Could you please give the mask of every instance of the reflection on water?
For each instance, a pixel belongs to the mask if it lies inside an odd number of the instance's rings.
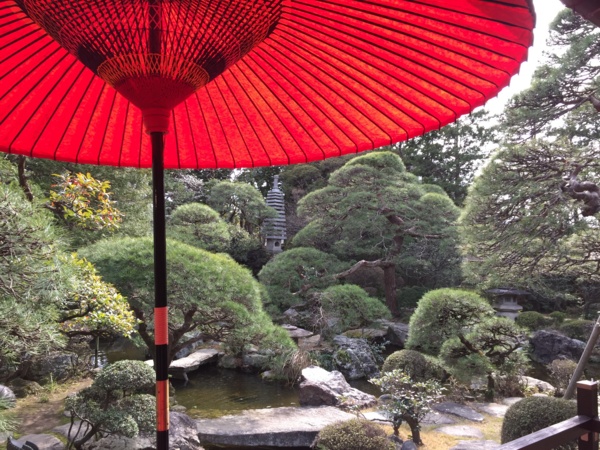
[[[175,390],[175,398],[178,404],[185,406],[187,409],[186,413],[195,418],[214,418],[230,414],[235,414],[248,409],[272,408],[286,406],[299,406],[297,389],[279,383],[262,381],[258,374],[248,374],[233,370],[221,369],[214,366],[206,366],[193,373],[189,374],[189,381],[186,386],[181,380],[171,380]]]

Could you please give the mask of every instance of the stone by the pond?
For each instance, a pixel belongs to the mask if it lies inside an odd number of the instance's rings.
[[[530,356],[533,361],[543,364],[548,364],[557,359],[569,359],[577,361],[583,352],[586,344],[582,341],[564,336],[557,332],[544,330],[540,330],[533,335],[530,340],[531,347]]]
[[[479,411],[489,415],[495,417],[503,418],[505,415],[508,408],[508,405],[496,403],[472,403],[473,406]]]
[[[24,378],[28,380],[40,382],[41,381],[45,382],[51,379],[55,381],[67,379],[75,373],[77,369],[78,359],[78,355],[72,352],[62,352],[56,351],[43,355],[39,355],[32,359]]]
[[[467,437],[477,438],[479,439],[483,438],[483,434],[481,430],[467,425],[453,425],[451,426],[446,426],[440,427],[434,430],[437,432],[454,436]]]
[[[392,420],[388,412],[382,411],[370,411],[361,414],[365,419],[369,421],[388,425],[392,423]]]
[[[78,439],[84,436],[88,429],[89,425],[85,422],[80,428],[81,421],[77,420],[73,422],[73,426],[69,423],[56,427],[52,431],[63,436],[68,440]]]
[[[495,450],[499,448],[500,444],[494,441],[488,440],[471,440],[467,441],[458,441],[458,444],[449,450]]]
[[[34,395],[41,392],[44,389],[38,383],[34,381],[26,380],[19,378],[11,380],[10,385],[11,389],[18,398],[23,398],[29,395]]]
[[[345,331],[342,335],[351,338],[362,338],[370,340],[381,340],[386,337],[387,330],[372,328],[361,328],[359,329],[354,329]]]
[[[243,411],[241,415],[227,416],[216,419],[201,419],[196,421],[198,433],[202,445],[225,445],[234,446],[292,448],[297,447],[310,447],[319,431],[326,426],[332,423],[353,419],[355,415],[344,412],[332,407],[284,407],[278,408]]]
[[[185,357],[173,361],[169,367],[169,374],[173,376],[173,378],[188,380],[187,373],[197,370],[200,366],[217,360],[220,351],[213,349],[202,349],[196,351]],[[154,360],[149,360],[144,362],[153,368],[154,365]]]
[[[292,339],[297,340],[301,338],[305,338],[313,336],[314,334],[313,332],[303,329],[293,325],[287,324],[281,325],[281,327],[284,328]]]
[[[434,405],[433,408],[437,411],[446,414],[451,414],[475,422],[483,422],[484,418],[481,414],[474,410],[474,409],[467,406],[452,402],[444,402]]]
[[[336,406],[340,405],[349,406],[368,407],[376,404],[377,400],[374,396],[363,392],[350,386],[340,372],[336,371],[329,372],[317,366],[310,366],[302,370],[301,381],[299,388],[299,401],[302,406]]]
[[[522,376],[521,381],[526,387],[534,389],[538,391],[537,393],[541,393],[549,395],[553,395],[556,390],[554,386],[549,383],[532,377],[526,376]]]
[[[503,405],[509,406],[509,407],[521,400],[524,398],[520,397],[506,397],[508,398],[504,398],[501,400]]]
[[[3,385],[0,385],[0,399],[2,399],[7,402],[8,406],[13,408],[16,402],[16,396],[14,392],[8,387]]]
[[[431,411],[425,415],[425,417],[421,421],[422,424],[435,425],[448,425],[456,423],[456,420],[449,416],[435,411]]]
[[[411,440],[406,440],[402,445],[401,450],[417,450],[418,448],[415,443]]]
[[[24,436],[15,441],[22,446],[27,441],[28,441],[36,445],[41,450],[64,450],[64,444],[57,438],[51,435],[45,434],[32,434]]]
[[[351,380],[374,377],[379,375],[378,364],[372,348],[365,339],[361,339],[349,338],[342,335],[334,336],[333,342],[337,348],[334,352],[333,357],[333,361],[337,369],[345,375],[346,379]]]
[[[408,324],[400,323],[389,322],[387,330],[386,339],[393,345],[403,348],[408,337],[409,328]]]

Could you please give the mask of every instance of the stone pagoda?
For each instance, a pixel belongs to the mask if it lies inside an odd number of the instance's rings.
[[[286,224],[285,211],[284,194],[279,188],[279,177],[277,174],[274,178],[273,187],[267,194],[266,204],[277,211],[277,216],[273,218],[269,218],[264,221],[264,226],[263,230],[266,238],[266,247],[268,252],[275,254],[282,252],[282,247],[286,238]]]

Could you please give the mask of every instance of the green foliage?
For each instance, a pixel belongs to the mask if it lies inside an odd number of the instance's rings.
[[[521,313],[515,318],[515,323],[520,326],[528,329],[532,331],[540,330],[552,324],[552,320],[540,313],[535,311],[526,311]]]
[[[338,333],[351,329],[364,327],[376,320],[390,317],[389,311],[381,301],[368,295],[363,289],[355,285],[338,285],[329,287],[319,294],[319,301],[325,316],[339,319],[336,323],[334,332]]]
[[[210,191],[210,194],[207,200],[207,204],[219,213],[227,222],[236,224],[251,234],[258,233],[261,225],[265,218],[271,217],[275,217],[277,213],[273,208],[267,206],[264,199],[259,191],[254,187],[248,184],[228,181],[221,181],[213,186]]]
[[[397,369],[383,373],[380,377],[369,380],[372,383],[380,387],[383,392],[390,395],[391,399],[383,404],[383,409],[390,413],[393,417],[394,429],[396,436],[398,433],[398,429],[402,421],[406,421],[411,428],[413,441],[418,445],[422,445],[419,432],[421,420],[431,411],[431,407],[442,399],[442,386],[436,381],[431,379],[423,381],[416,381],[407,374]]]
[[[168,236],[181,242],[212,252],[226,252],[229,248],[231,237],[230,231],[227,223],[220,217],[218,213],[206,205],[198,203],[188,203],[176,208],[171,215],[167,229]]]
[[[559,330],[567,336],[571,338],[580,340],[586,342],[589,338],[595,321],[586,320],[582,319],[576,319],[574,320],[569,320],[564,322],[559,326]]]
[[[137,321],[126,299],[111,285],[102,281],[92,264],[84,259],[80,259],[75,255],[63,256],[64,264],[73,267],[73,282],[70,295],[61,306],[61,331],[69,336],[82,335],[105,336],[110,337],[116,335],[128,337],[134,332]]]
[[[387,373],[395,370],[399,370],[411,377],[412,380],[419,381],[432,379],[439,380],[443,380],[446,376],[445,371],[438,360],[428,355],[424,355],[416,351],[404,349],[395,352],[388,356],[385,361],[382,368],[382,372]]]
[[[18,424],[16,420],[12,418],[10,414],[7,410],[15,406],[14,404],[4,397],[0,397],[0,433],[5,433],[7,434],[12,433],[15,431]]]
[[[356,419],[352,419],[347,421],[335,423],[327,426],[320,431],[316,439],[317,444],[316,448],[320,450],[393,450],[395,447],[393,443],[387,439],[384,430],[377,425],[366,420]]]
[[[52,185],[52,189],[49,194],[49,202],[48,206],[54,213],[68,224],[90,230],[98,231],[103,230],[113,231],[117,229],[122,220],[122,214],[116,207],[116,202],[111,199],[110,182],[97,180],[89,174],[66,172],[60,175],[55,175],[58,179],[56,183]]]
[[[398,289],[397,294],[397,303],[400,308],[416,308],[420,300],[430,289],[424,287],[418,286],[410,286]]]
[[[129,437],[135,437],[142,431],[153,431],[155,424],[155,400],[153,396],[148,394],[154,386],[154,370],[141,361],[131,361],[125,360],[108,366],[100,373],[91,386],[66,399],[65,408],[71,412],[73,418],[80,419],[89,426],[88,432],[74,441],[75,448],[79,448],[99,432],[120,434]]]
[[[481,109],[480,111],[462,117],[457,121],[438,130],[427,133],[419,137],[391,146],[391,150],[398,153],[406,165],[408,171],[422,178],[423,182],[435,184],[437,189],[444,191],[459,205],[464,201],[467,193],[467,188],[473,178],[475,172],[489,155],[489,144],[496,141],[496,133],[494,128],[490,126],[489,114]]]
[[[567,317],[567,314],[563,312],[559,311],[555,311],[549,314],[549,315],[553,322],[558,325],[564,322]]]
[[[546,366],[550,375],[550,380],[557,389],[564,391],[567,387],[574,373],[577,366],[577,362],[566,359],[556,359]]]
[[[269,345],[275,350],[292,346],[292,342],[278,327],[274,326],[263,310],[260,285],[249,272],[226,255],[212,253],[172,240],[167,240],[167,259],[169,314],[171,326],[169,330],[170,358],[184,347],[202,339],[216,339],[224,342],[237,354],[248,344]],[[105,280],[115,285],[127,298],[137,317],[144,322],[139,327],[140,334],[150,349],[154,349],[153,340],[154,279],[153,270],[153,244],[149,238],[126,238],[101,241],[81,251],[81,255],[92,261]],[[194,336],[189,336],[191,331],[197,332]]]
[[[478,295],[468,291],[456,289],[438,289],[429,292],[422,297],[416,310],[411,318],[409,326],[410,332],[406,345],[407,348],[419,350],[433,355],[437,355],[442,345],[447,339],[465,331],[487,317],[491,317],[496,313],[487,301]]]
[[[321,289],[339,283],[334,277],[344,266],[336,257],[312,248],[294,248],[277,255],[266,264],[259,274],[259,279],[267,288],[270,298],[269,308],[275,312],[281,312],[293,305],[299,303],[305,295],[313,289]]]
[[[549,426],[571,418],[577,415],[576,403],[562,399],[539,396],[525,398],[512,405],[507,411],[502,425],[501,434],[501,441],[503,444],[537,431]],[[555,448],[557,450],[577,450],[577,440],[572,443]]]

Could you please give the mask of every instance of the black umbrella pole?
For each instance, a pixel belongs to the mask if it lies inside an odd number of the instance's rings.
[[[168,369],[168,323],[167,290],[166,243],[165,216],[164,169],[163,155],[164,149],[164,132],[151,132],[153,159],[152,169],[153,185],[154,252],[155,292],[155,308],[154,312],[155,330],[155,353],[157,424],[157,450],[169,450],[169,392]]]

